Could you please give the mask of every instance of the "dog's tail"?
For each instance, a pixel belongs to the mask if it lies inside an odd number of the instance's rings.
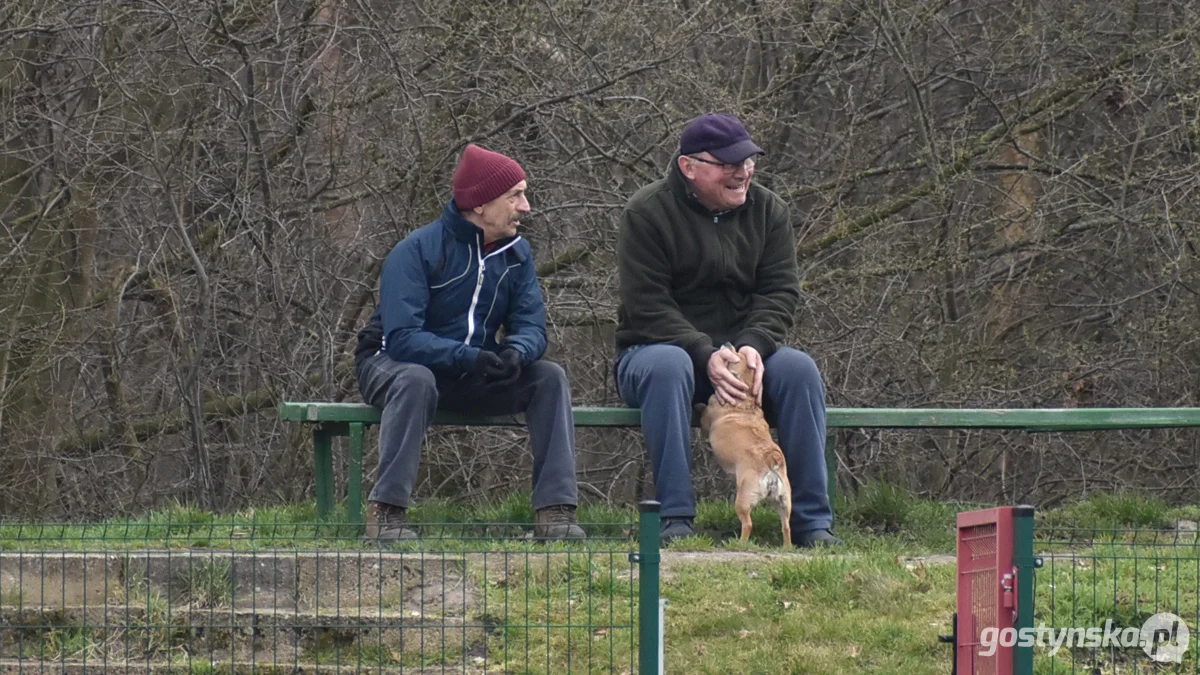
[[[781,472],[781,467],[777,466],[770,468],[763,476],[760,483],[762,490],[763,498],[777,502],[786,499],[790,500],[790,496],[785,489],[785,481]]]

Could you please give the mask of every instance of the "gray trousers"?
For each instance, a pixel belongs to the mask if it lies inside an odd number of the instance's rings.
[[[525,413],[533,454],[532,501],[534,509],[563,504],[578,505],[578,493],[575,463],[575,445],[571,395],[565,372],[559,365],[542,359],[523,368],[519,380],[504,391],[484,390],[474,380],[439,377],[422,365],[395,361],[384,352],[360,361],[356,375],[363,399],[381,410],[379,462],[376,481],[368,499],[408,508],[417,477],[423,441],[435,413],[439,409],[482,415],[499,415]]]

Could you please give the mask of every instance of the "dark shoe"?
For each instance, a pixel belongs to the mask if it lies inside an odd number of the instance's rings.
[[[660,544],[665,545],[676,539],[694,536],[695,532],[693,526],[693,522],[691,518],[667,518],[663,520],[663,526],[660,532]]]
[[[418,538],[418,534],[407,526],[407,519],[406,508],[380,502],[369,502],[364,539],[376,541],[380,543],[391,543],[401,540],[410,540]]]
[[[536,520],[534,530],[535,538],[541,540],[579,540],[586,539],[586,533],[577,523],[575,512],[576,506],[563,504],[538,509],[535,514]]]
[[[802,532],[795,541],[796,546],[802,548],[820,548],[835,547],[843,545],[842,540],[833,535],[831,531],[827,529],[818,529]]]

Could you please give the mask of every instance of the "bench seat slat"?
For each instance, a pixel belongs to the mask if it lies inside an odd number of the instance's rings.
[[[1030,431],[1063,431],[1200,426],[1200,408],[943,409],[861,408],[827,408],[827,425],[832,428],[963,428],[1018,429]],[[286,402],[279,405],[279,415],[282,420],[304,422],[356,422],[377,425],[381,414],[374,407],[359,403]],[[621,407],[576,406],[574,410],[575,425],[585,427],[640,427],[640,409]],[[435,418],[435,424],[467,426],[523,426],[522,416],[482,417],[440,411]]]

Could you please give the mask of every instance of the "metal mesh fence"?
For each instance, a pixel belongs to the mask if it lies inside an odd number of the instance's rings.
[[[0,673],[82,672],[99,668],[141,672],[366,671],[408,673],[631,673],[637,671],[638,581],[637,523],[588,523],[589,540],[578,543],[542,543],[529,538],[530,524],[422,524],[419,540],[386,547],[362,542],[354,526],[324,523],[199,523],[169,522],[84,525],[0,523]]]
[[[1043,564],[1036,574],[1036,630],[1034,660],[1035,673],[1104,675],[1122,673],[1200,673],[1195,632],[1200,625],[1200,606],[1196,597],[1200,586],[1200,543],[1193,523],[1179,523],[1173,529],[1040,527],[1036,531],[1034,545]]]

